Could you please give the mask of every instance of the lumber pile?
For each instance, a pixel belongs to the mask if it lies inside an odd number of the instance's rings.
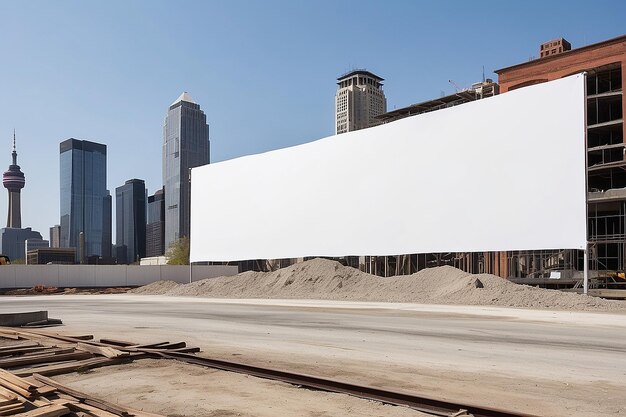
[[[146,357],[167,358],[171,353],[186,354],[199,352],[200,348],[187,346],[186,342],[174,342],[166,341],[144,344],[108,339],[93,340],[93,335],[68,336],[29,329],[29,330],[0,327],[0,389],[0,416],[41,417],[54,417],[68,415],[78,415],[100,417],[161,417],[156,415],[114,404],[63,385],[49,376],[86,370],[97,367],[118,364]]]
[[[65,386],[50,378],[37,374],[27,378],[21,378],[7,371],[0,370],[0,379],[2,387],[0,391],[0,416],[39,417],[54,417],[78,414],[97,417],[113,417],[117,416],[126,417],[157,417],[157,415],[114,404],[102,399],[86,394]]]

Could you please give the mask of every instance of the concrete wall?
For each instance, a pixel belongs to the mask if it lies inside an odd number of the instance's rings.
[[[103,265],[2,265],[0,269],[0,288],[30,288],[37,284],[41,284],[51,287],[104,287],[127,286],[142,286],[160,280],[170,280],[182,283],[189,283],[189,266],[169,266],[165,265],[157,266]],[[231,276],[238,273],[238,267],[215,265],[210,266],[196,265],[193,269],[193,281],[221,276]]]

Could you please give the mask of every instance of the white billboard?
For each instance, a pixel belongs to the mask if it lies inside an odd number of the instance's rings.
[[[198,167],[192,170],[191,201],[191,261],[225,261],[313,256],[385,255],[437,252],[460,252],[546,249],[584,249],[586,241],[584,73],[458,106],[411,117],[376,127],[329,137],[302,145]]]

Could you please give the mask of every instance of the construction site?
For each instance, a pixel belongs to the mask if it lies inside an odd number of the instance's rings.
[[[484,251],[454,251],[386,256],[322,256],[220,261],[244,253],[286,253],[316,240],[312,233],[276,242],[252,230],[247,239],[225,238],[215,247],[196,237],[203,217],[193,217],[196,194],[192,193],[190,266],[74,265],[0,265],[0,416],[182,417],[359,416],[535,417],[618,416],[626,413],[626,153],[622,87],[626,78],[626,35],[576,49],[561,38],[540,45],[541,58],[495,71],[499,81],[487,79],[464,90],[377,116],[374,130],[408,125],[414,116],[429,115],[436,126],[440,111],[485,102],[531,86],[546,85],[543,95],[585,82],[585,103],[572,103],[573,110],[584,108],[585,151],[584,195],[572,198],[585,207],[584,246],[576,246],[580,234],[549,240],[544,236],[566,234],[568,225],[534,236],[528,225],[540,220],[520,210],[505,232],[470,236],[480,242],[495,241],[501,246],[500,233],[514,240],[529,234],[534,241],[549,242],[551,249]],[[265,208],[260,200],[245,209],[287,217],[288,213]],[[323,235],[322,244],[341,249],[341,233]],[[382,239],[365,233],[347,241],[357,247],[369,238],[376,246]],[[531,195],[515,195],[520,206],[542,207]],[[568,187],[560,183],[542,183],[545,194]],[[489,211],[487,207],[456,207],[461,218],[466,210]],[[382,78],[374,76],[370,91],[382,89]],[[193,183],[209,179],[192,170]],[[575,242],[561,250],[551,242]],[[460,230],[458,248],[467,245]],[[306,220],[285,222],[305,227]],[[432,206],[443,214],[448,205]],[[340,81],[340,88],[352,87],[349,81]],[[226,197],[228,214],[235,205]],[[444,214],[431,223],[446,223]],[[424,243],[438,248],[436,238]],[[314,203],[303,198],[302,209]],[[572,219],[562,210],[564,224]],[[557,115],[545,112],[547,122]],[[264,238],[267,248],[254,242]],[[419,229],[428,237],[431,229]]]

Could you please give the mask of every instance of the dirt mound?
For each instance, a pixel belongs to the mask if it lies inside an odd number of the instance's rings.
[[[180,285],[173,281],[164,280],[162,281],[157,281],[147,285],[130,290],[129,293],[139,294],[154,295],[164,295],[175,288]]]
[[[475,305],[486,305],[531,308],[544,308],[564,310],[626,310],[626,302],[606,300],[553,290],[543,289],[515,284],[496,276],[487,274],[473,275],[448,266],[426,269],[411,275],[383,278],[365,273],[353,268],[343,266],[338,262],[322,259],[314,259],[272,272],[247,272],[234,276],[200,280],[189,284],[177,284],[170,281],[158,282],[133,290],[132,293],[225,298],[264,298],[340,300]]]

